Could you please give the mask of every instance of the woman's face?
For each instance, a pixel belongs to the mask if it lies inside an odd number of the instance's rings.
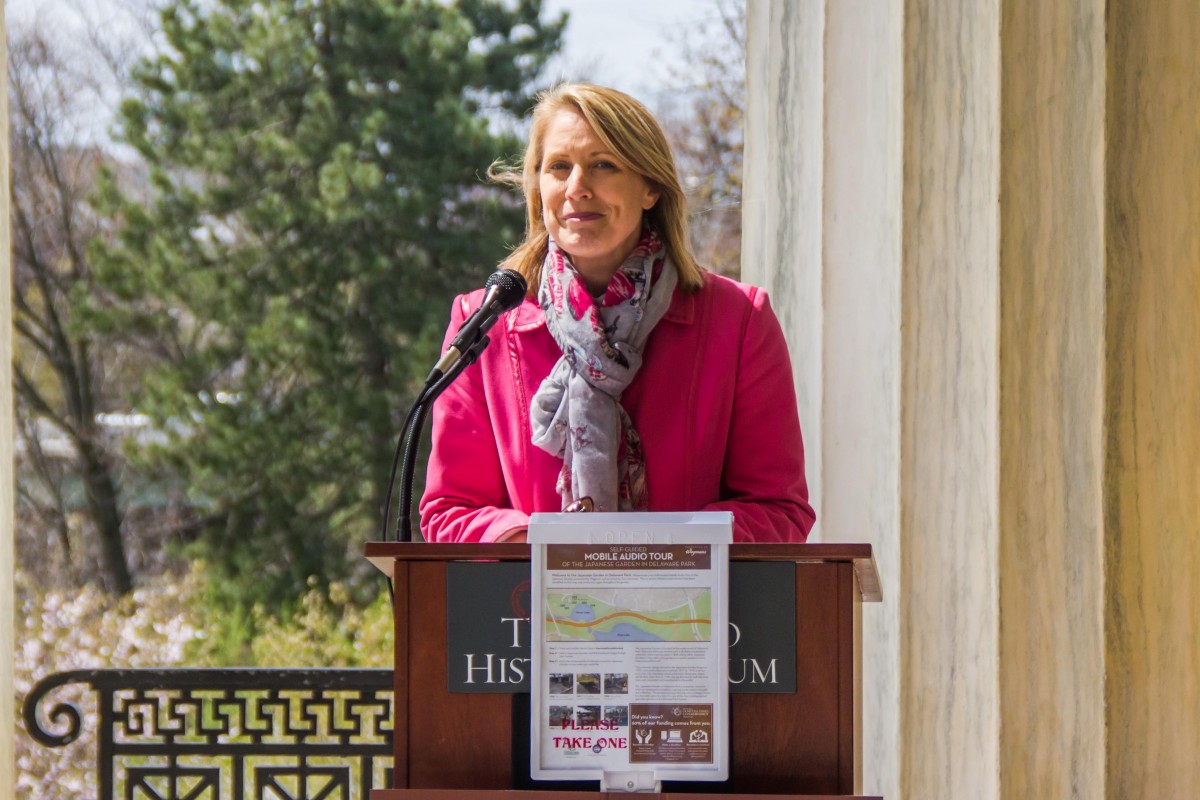
[[[659,196],[644,177],[628,168],[609,151],[581,115],[569,110],[559,110],[549,121],[545,134],[540,172],[540,186],[544,224],[551,238],[569,255],[592,293],[604,289],[613,274],[640,239],[643,212],[653,207]]]

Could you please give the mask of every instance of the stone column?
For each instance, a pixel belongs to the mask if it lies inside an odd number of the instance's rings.
[[[1065,0],[1056,3],[839,0],[801,4],[783,1],[750,3],[744,276],[771,288],[789,330],[799,384],[818,399],[802,409],[825,538],[866,540],[874,544],[886,603],[865,608],[865,791],[893,797],[1200,797],[1200,410],[1200,22],[1200,6],[1185,1]],[[799,236],[816,243],[790,252],[776,244]]]
[[[742,271],[744,279],[768,289],[793,353],[804,355],[795,365],[794,375],[806,453],[817,454],[821,451],[822,429],[812,422],[822,417],[821,350],[821,308],[822,277],[819,270],[796,270],[788,265],[820,262],[822,242],[820,220],[822,175],[820,124],[824,94],[820,33],[823,28],[824,8],[817,2],[771,4],[750,2],[747,7],[747,35],[759,44],[747,47],[746,67],[748,84],[762,89],[747,93],[746,117],[762,123],[746,125],[746,154],[744,170],[744,183],[759,189],[744,193]],[[820,537],[821,473],[817,469],[809,473],[810,495],[819,515],[814,537]],[[789,113],[780,113],[779,105],[787,106]]]
[[[993,569],[999,586],[1000,783],[1003,797],[1106,797],[1103,704],[1104,682],[1103,619],[1105,614],[1103,453],[1105,276],[1104,215],[1105,22],[1103,1],[1072,0],[1058,3],[1004,2],[1000,25],[999,240],[999,493],[997,498],[999,545]]]
[[[999,612],[1000,469],[999,214],[999,3],[905,1],[902,52],[903,87],[901,225],[899,338],[899,519],[885,537],[895,537],[900,582],[889,596],[898,605],[899,687],[897,698],[898,797],[998,797],[1001,772],[999,756],[1000,683]]]
[[[864,786],[868,791],[898,797],[900,574],[900,342],[901,64],[901,9],[898,3],[871,0],[801,3],[752,1],[748,3],[747,113],[742,279],[769,288],[789,340],[805,437],[810,487],[819,518],[814,538],[867,541],[873,545],[886,602],[863,608],[864,639],[868,644],[864,670]]]
[[[1108,0],[1104,187],[1105,197],[1104,527],[1105,657],[1106,790],[1109,797],[1200,797],[1200,540],[1200,48],[1200,5],[1184,0]]]
[[[0,6],[0,129],[5,133],[0,139],[0,465],[4,465],[0,482],[0,795],[13,791],[15,786],[14,718],[15,714],[13,655],[15,648],[13,627],[15,616],[13,563],[15,559],[13,531],[14,519],[14,403],[11,368],[13,353],[12,345],[11,264],[9,138],[7,74],[7,27],[4,9]]]

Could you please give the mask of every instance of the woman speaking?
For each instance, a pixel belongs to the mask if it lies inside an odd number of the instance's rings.
[[[764,291],[703,271],[688,249],[684,198],[669,145],[657,121],[640,103],[619,91],[585,84],[565,84],[539,97],[521,170],[493,175],[522,187],[527,207],[526,238],[500,265],[524,275],[531,293],[491,329],[491,346],[436,401],[433,412],[433,447],[421,509],[423,533],[428,541],[524,541],[530,513],[569,510],[622,511],[732,511],[735,541],[804,541],[815,519],[807,497],[801,436],[787,346]],[[483,291],[456,298],[447,342],[482,301]]]

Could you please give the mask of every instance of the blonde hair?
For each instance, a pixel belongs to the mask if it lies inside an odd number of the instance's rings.
[[[543,219],[540,174],[546,131],[553,116],[562,109],[580,114],[607,148],[630,169],[644,177],[660,197],[654,206],[645,213],[664,244],[668,255],[678,270],[679,285],[687,291],[699,290],[704,280],[704,271],[696,262],[688,242],[686,222],[686,199],[676,171],[674,158],[664,133],[654,116],[637,100],[614,89],[587,84],[566,83],[540,94],[532,113],[532,124],[526,149],[520,169],[496,161],[489,170],[489,178],[521,187],[526,201],[526,230],[524,240],[501,262],[500,267],[516,270],[527,279],[530,294],[536,296],[549,238]]]

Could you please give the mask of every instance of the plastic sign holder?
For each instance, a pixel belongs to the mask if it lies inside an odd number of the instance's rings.
[[[532,557],[531,776],[537,780],[598,780],[606,792],[659,792],[663,780],[722,781],[729,779],[728,644],[728,546],[732,540],[732,515],[727,512],[686,513],[581,513],[532,515],[529,530]]]

